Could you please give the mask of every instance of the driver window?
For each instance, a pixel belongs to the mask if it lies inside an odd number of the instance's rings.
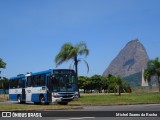
[[[52,83],[53,85],[56,84],[57,86],[58,82],[57,80],[56,77],[53,77],[52,79]]]

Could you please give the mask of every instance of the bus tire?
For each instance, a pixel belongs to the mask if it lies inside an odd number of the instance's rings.
[[[67,102],[58,102],[58,104],[63,105],[67,105],[69,103]]]
[[[40,95],[40,104],[43,105],[45,104],[45,99],[43,95]]]
[[[45,105],[49,105],[49,102],[46,102]]]
[[[38,102],[34,102],[35,106],[36,105],[40,104]]]
[[[20,105],[22,103],[20,95],[18,95],[17,100]]]

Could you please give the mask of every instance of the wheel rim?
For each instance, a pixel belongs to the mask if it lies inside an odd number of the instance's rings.
[[[41,97],[40,101],[43,105],[45,103],[44,98],[45,97]]]
[[[20,97],[19,95],[18,99],[18,103],[20,103],[21,102]]]

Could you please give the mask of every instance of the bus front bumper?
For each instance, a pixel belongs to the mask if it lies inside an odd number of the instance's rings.
[[[68,98],[60,97],[58,98],[52,97],[52,102],[67,102],[75,100],[79,99],[78,98],[78,96],[75,96],[71,97],[66,97]]]

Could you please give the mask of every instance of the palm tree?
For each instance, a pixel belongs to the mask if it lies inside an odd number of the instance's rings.
[[[82,55],[83,55],[87,56],[89,53],[89,48],[88,50],[87,46],[85,42],[80,42],[74,46],[72,43],[65,43],[61,48],[60,52],[56,55],[55,59],[56,65],[57,66],[63,63],[64,62],[66,62],[70,60],[73,60],[75,68],[76,76],[78,79],[78,63],[83,60],[84,61],[86,65],[88,70],[86,71],[89,72],[89,66],[87,62],[88,61],[86,61],[83,59],[77,58]]]
[[[56,56],[55,58],[56,66],[57,66],[63,63],[64,62],[66,62],[70,60],[71,59],[73,59],[75,67],[76,74],[78,77],[78,61],[79,63],[82,59],[83,61],[83,59],[78,58],[78,56],[83,55],[87,56],[89,53],[89,51],[85,42],[81,42],[76,45],[74,46],[73,47],[72,43],[65,43],[62,47],[60,51]],[[84,60],[84,61],[87,66],[87,70],[88,68],[87,72],[89,72],[89,67],[88,63]]]
[[[159,90],[160,93],[160,61],[158,57],[153,60],[149,60],[147,66],[147,67],[144,71],[144,79],[148,81],[150,81],[152,76],[157,76],[158,80],[157,78],[158,82]]]

